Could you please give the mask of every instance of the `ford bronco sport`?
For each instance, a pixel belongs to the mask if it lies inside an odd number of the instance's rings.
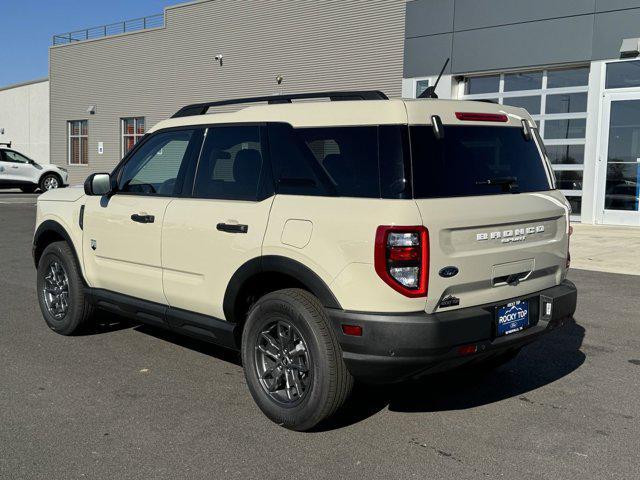
[[[110,174],[91,174],[83,187],[48,192],[39,198],[33,247],[39,303],[47,325],[58,334],[72,335],[87,325],[96,307],[240,351],[247,383],[255,402],[270,419],[290,429],[308,430],[333,414],[349,395],[354,379],[378,383],[396,382],[467,364],[497,365],[511,359],[521,348],[571,317],[576,309],[576,287],[565,278],[569,264],[569,205],[556,186],[536,125],[524,109],[482,102],[438,100],[388,100],[381,92],[336,92],[325,94],[289,95],[192,105],[156,125]],[[236,112],[207,114],[209,107],[258,101]],[[324,96],[332,101],[297,101]]]

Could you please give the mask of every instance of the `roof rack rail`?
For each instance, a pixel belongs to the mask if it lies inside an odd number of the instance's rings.
[[[174,118],[206,114],[210,107],[214,107],[238,104],[266,102],[269,104],[277,104],[290,103],[294,100],[308,99],[327,98],[333,101],[360,100],[387,100],[388,98],[383,92],[374,90],[372,91],[351,91],[325,92],[294,94],[276,95],[234,99],[188,105],[182,108],[171,117]]]

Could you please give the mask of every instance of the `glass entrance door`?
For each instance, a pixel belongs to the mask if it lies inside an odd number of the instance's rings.
[[[604,119],[603,125],[608,125],[608,132],[603,143],[603,150],[600,160],[600,177],[604,179],[601,197],[602,207],[601,222],[611,224],[640,225],[640,93],[621,93],[609,95],[605,102]]]

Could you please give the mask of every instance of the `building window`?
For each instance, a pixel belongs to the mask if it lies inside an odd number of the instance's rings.
[[[549,158],[556,175],[557,185],[567,197],[572,206],[572,218],[579,219],[582,200],[582,181],[584,166],[584,151],[586,128],[589,66],[566,69],[512,72],[464,78],[464,92],[460,98],[471,100],[491,100],[506,105],[526,108],[537,123],[548,150]]]
[[[86,120],[68,121],[68,161],[69,165],[88,165],[88,121]]]
[[[131,150],[135,145],[145,134],[145,121],[144,117],[132,117],[130,118],[123,118],[121,127],[122,135],[122,154],[123,156]]]
[[[130,118],[123,118],[121,127],[122,135],[122,155],[127,154],[142,137],[145,133],[145,121],[144,117],[134,117]]]
[[[426,90],[430,85],[430,83],[428,79],[424,79],[426,80],[417,80],[416,83],[415,94],[415,98],[420,98],[420,95],[426,91]]]

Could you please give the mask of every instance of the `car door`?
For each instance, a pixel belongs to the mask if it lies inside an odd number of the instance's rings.
[[[166,305],[162,284],[161,251],[161,238],[162,224],[167,207],[181,191],[186,169],[190,161],[200,150],[203,129],[174,129],[159,132],[145,139],[114,172],[113,177],[117,186],[112,195],[100,197],[89,197],[85,206],[83,226],[83,252],[86,274],[91,286]]]
[[[11,184],[10,177],[11,171],[9,170],[10,166],[8,162],[5,161],[4,150],[0,150],[0,187],[6,187]]]
[[[232,276],[245,262],[261,256],[261,250],[273,199],[273,188],[269,167],[264,156],[265,127],[259,125],[212,126],[206,130],[206,137],[197,167],[191,198],[184,197],[175,200],[167,207],[162,234],[163,286],[170,306],[224,319],[223,302],[226,289]]]
[[[39,172],[33,164],[28,158],[21,154],[12,150],[4,150],[3,166],[4,166],[6,173],[6,177],[9,182],[16,184],[21,184],[26,183],[33,184],[37,184],[39,176]]]

